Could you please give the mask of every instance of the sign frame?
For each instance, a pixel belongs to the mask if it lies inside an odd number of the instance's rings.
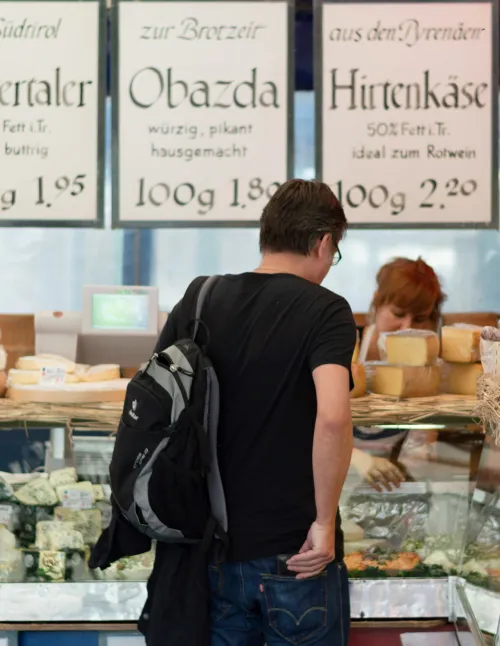
[[[112,158],[112,229],[204,228],[257,228],[260,220],[121,220],[119,216],[120,208],[119,141],[119,4],[132,2],[155,3],[179,2],[183,0],[112,0],[111,38],[112,76],[111,80]],[[284,2],[287,6],[288,55],[287,64],[287,79],[288,83],[287,92],[287,138],[286,163],[287,179],[291,179],[294,175],[294,106],[295,84],[295,0],[243,0],[247,2],[258,3]],[[186,0],[190,2],[211,2],[215,0]],[[220,2],[233,2],[233,0],[216,0]]]
[[[499,141],[499,117],[498,113],[499,101],[499,0],[438,0],[442,4],[449,4],[451,8],[456,4],[490,4],[492,13],[492,72],[490,81],[492,89],[491,122],[491,134],[492,138],[491,147],[491,216],[489,222],[428,223],[421,222],[404,223],[364,223],[354,222],[349,224],[350,229],[392,230],[417,229],[453,229],[457,230],[470,229],[499,229],[500,222],[499,213]],[[323,6],[334,4],[348,4],[354,7],[366,4],[388,4],[388,0],[329,0],[314,0],[314,68],[315,154],[316,177],[323,182],[323,89],[322,85],[323,75]],[[390,0],[392,4],[435,4],[436,0]]]
[[[83,2],[96,2],[98,7],[98,64],[97,87],[98,113],[97,117],[98,125],[96,134],[97,140],[97,157],[96,161],[97,171],[97,188],[95,218],[91,220],[54,220],[46,219],[24,220],[0,219],[0,228],[14,227],[23,228],[79,228],[100,229],[104,228],[106,156],[106,117],[105,110],[106,88],[106,59],[107,49],[106,45],[107,35],[106,12],[106,0],[36,0],[40,3],[45,2],[49,3],[66,2],[78,3]],[[0,0],[0,9],[5,2],[31,2],[35,0]]]

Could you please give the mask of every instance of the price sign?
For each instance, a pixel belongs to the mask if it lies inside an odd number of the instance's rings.
[[[494,34],[497,29],[497,7],[495,1],[445,2],[330,2],[326,0],[316,6],[320,37],[316,54],[317,146],[318,173],[334,190],[344,206],[350,225],[364,227],[491,227],[498,225],[497,103],[498,83],[497,67],[498,53]]]
[[[101,226],[103,193],[103,88],[105,58],[100,51],[104,46],[105,32],[105,5],[97,0],[72,1],[18,0],[0,0],[0,44],[2,52],[0,65],[0,225],[47,226]]]
[[[114,226],[234,226],[256,224],[268,199],[291,173],[293,84],[292,31],[293,9],[288,1],[191,1],[184,2],[115,0],[115,22],[118,26],[114,47],[113,119],[116,134],[113,200]]]

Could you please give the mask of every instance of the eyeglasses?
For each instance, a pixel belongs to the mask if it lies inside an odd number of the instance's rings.
[[[332,262],[332,266],[336,266],[341,261],[342,257],[342,255],[338,246],[337,246],[336,250],[333,256]]]

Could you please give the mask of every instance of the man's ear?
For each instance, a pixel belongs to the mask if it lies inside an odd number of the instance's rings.
[[[318,255],[323,256],[327,255],[332,253],[332,233],[327,233],[322,236],[318,241]]]

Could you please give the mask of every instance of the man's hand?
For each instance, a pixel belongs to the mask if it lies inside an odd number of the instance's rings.
[[[291,558],[287,563],[288,569],[293,572],[297,572],[297,579],[304,579],[313,577],[319,575],[335,557],[335,529],[333,525],[323,526],[316,522],[314,522],[310,529],[306,540],[299,553]]]

